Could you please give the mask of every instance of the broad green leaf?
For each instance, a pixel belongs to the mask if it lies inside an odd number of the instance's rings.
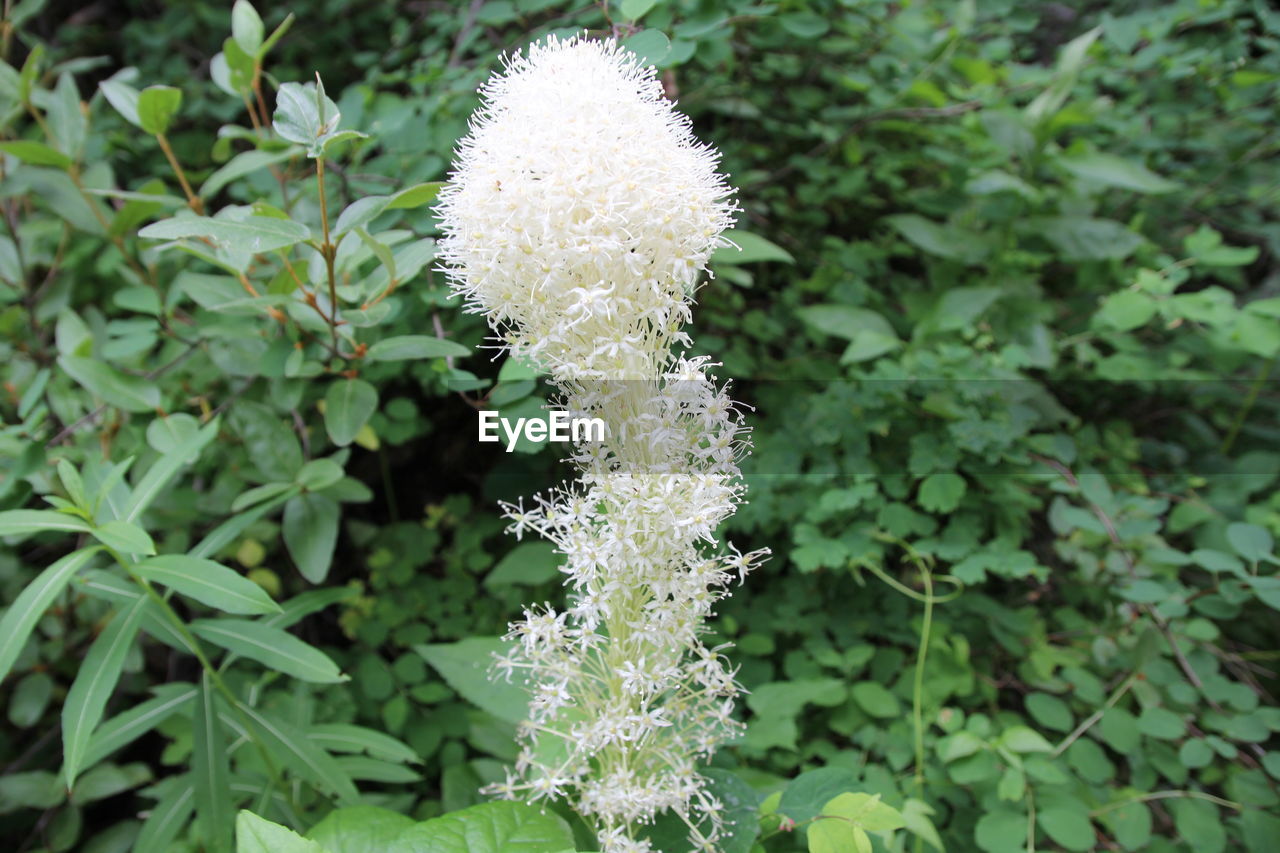
[[[660,65],[667,57],[671,51],[671,43],[668,37],[660,30],[655,28],[643,30],[629,37],[622,42],[622,46],[636,55],[639,59],[642,65]]]
[[[120,520],[113,520],[91,529],[91,534],[109,548],[127,555],[151,555],[156,553],[155,545],[149,534],[140,527],[128,521]]]
[[[509,650],[509,643],[499,638],[471,637],[455,643],[413,646],[415,650],[437,669],[451,687],[474,705],[508,722],[517,723],[526,718],[529,695],[518,674],[513,674],[511,682],[491,671],[496,655]]]
[[[931,818],[935,812],[928,804],[918,799],[909,798],[905,801],[902,813],[905,827],[907,831],[919,837],[940,853],[945,853],[945,847]]]
[[[46,672],[31,672],[17,682],[13,689],[8,708],[8,718],[15,727],[22,729],[29,728],[39,722],[52,697],[54,686],[53,681]]]
[[[366,805],[333,810],[308,832],[308,837],[328,850],[346,853],[384,853],[403,832],[416,824],[410,817],[382,808]]]
[[[233,6],[231,18],[232,28],[232,35],[239,47],[246,53],[252,56],[256,56],[263,45],[264,27],[262,19],[248,0],[236,0]]]
[[[241,703],[240,709],[250,722],[251,732],[285,764],[320,790],[333,793],[343,805],[356,804],[359,795],[354,783],[332,756],[308,739],[304,733],[274,716]],[[239,730],[239,723],[233,718],[223,716],[223,721]]]
[[[371,346],[365,357],[371,361],[396,361],[431,358],[458,357],[465,357],[470,354],[470,350],[461,344],[439,337],[424,335],[408,335],[393,337],[381,340]]]
[[[340,481],[344,475],[343,470],[339,464],[332,459],[324,458],[309,461],[299,469],[296,478],[296,484],[311,492],[324,489]],[[284,484],[287,489],[289,484]]]
[[[92,735],[85,751],[84,766],[90,767],[150,731],[174,714],[182,710],[197,695],[197,688],[190,684],[174,683],[160,685],[154,688],[155,696],[102,723]]]
[[[864,681],[854,684],[850,689],[850,693],[855,702],[865,711],[874,717],[885,719],[897,717],[901,714],[901,704],[897,697],[877,682],[871,681]]]
[[[68,787],[74,786],[77,774],[82,769],[90,738],[101,719],[107,703],[119,679],[126,654],[135,640],[143,611],[141,599],[126,610],[118,611],[90,647],[65,700],[62,712],[62,724],[64,747],[64,773]]]
[[[28,771],[0,776],[0,812],[9,812],[17,808],[46,809],[56,807],[65,801],[66,791],[60,779],[53,773],[46,771]]]
[[[50,132],[50,139],[55,146],[75,160],[79,159],[85,142],[88,124],[87,116],[81,109],[81,99],[72,73],[64,70],[59,76],[51,98],[47,102],[46,117]]]
[[[283,538],[289,554],[303,576],[312,583],[321,583],[327,575],[331,565],[337,540],[340,512],[338,503],[327,496],[309,493],[290,497],[285,505],[282,527]]]
[[[1103,260],[1118,260],[1128,257],[1147,241],[1142,235],[1115,221],[1074,216],[1040,217],[1026,220],[1026,227],[1042,236],[1057,249],[1065,260],[1074,261]]]
[[[1252,563],[1257,563],[1265,560],[1276,562],[1272,553],[1274,546],[1274,539],[1269,530],[1259,525],[1237,522],[1228,525],[1226,533],[1228,541],[1239,556]]]
[[[325,426],[331,440],[338,446],[349,445],[377,408],[378,392],[371,384],[359,379],[339,379],[331,384],[325,398]]]
[[[145,132],[157,135],[166,133],[173,117],[181,107],[182,91],[171,86],[154,85],[142,90],[138,95],[137,108],[139,124]]]
[[[1028,694],[1024,701],[1028,711],[1037,724],[1044,728],[1068,733],[1074,725],[1074,718],[1066,702],[1059,698],[1050,694],[1039,692]]]
[[[1077,177],[1107,186],[1117,187],[1144,193],[1166,193],[1179,189],[1180,185],[1164,178],[1140,164],[1113,155],[1097,152],[1068,155],[1059,158],[1058,163]]]
[[[880,796],[863,793],[846,792],[836,796],[822,807],[822,814],[844,818],[855,826],[868,831],[886,831],[902,828],[904,823],[901,813],[881,800]]]
[[[228,184],[242,177],[290,158],[296,155],[297,149],[290,148],[280,151],[268,151],[252,150],[239,153],[209,176],[201,186],[197,195],[206,198],[211,197]]]
[[[201,825],[203,838],[213,853],[231,850],[231,818],[232,806],[229,789],[230,769],[225,737],[220,722],[216,704],[219,700],[206,673],[202,675],[202,681],[195,701],[192,725],[193,738],[191,771],[195,792],[197,822]]]
[[[574,839],[568,825],[554,813],[521,803],[507,802],[488,802],[420,823],[402,833],[398,838],[384,848],[385,853],[552,853],[574,849]]]
[[[987,853],[1011,853],[1025,849],[1028,830],[1028,822],[1026,814],[1004,810],[988,811],[978,820],[974,829],[974,838],[979,848]]]
[[[0,142],[0,152],[9,154],[30,165],[43,166],[51,166],[62,169],[68,169],[74,162],[70,157],[40,142],[32,140],[17,140],[13,141]]]
[[[619,10],[624,18],[630,21],[637,21],[657,4],[658,0],[622,0],[619,6]]]
[[[151,769],[144,763],[137,762],[126,765],[106,764],[85,772],[78,780],[69,798],[74,805],[81,805],[109,798],[130,790],[151,781],[153,777]]]
[[[257,621],[228,618],[194,620],[190,625],[191,630],[198,636],[223,648],[305,681],[316,683],[334,683],[347,680],[332,660],[321,651],[280,629],[269,626]]]
[[[195,807],[194,788],[188,774],[169,778],[160,799],[151,809],[133,849],[133,853],[168,853],[173,842],[191,817]]]
[[[1183,736],[1186,731],[1185,723],[1179,714],[1159,706],[1151,706],[1144,709],[1138,717],[1137,724],[1138,728],[1142,733],[1154,738],[1166,740],[1174,740]]]
[[[1054,805],[1037,813],[1037,823],[1053,841],[1070,851],[1088,851],[1095,850],[1096,836],[1085,808],[1070,808]]]
[[[917,499],[921,507],[929,512],[942,513],[950,513],[958,507],[967,490],[967,483],[962,476],[952,471],[933,473],[920,483]]]
[[[737,774],[718,768],[705,768],[699,771],[705,782],[704,790],[721,805],[719,816],[724,824],[717,849],[718,853],[750,853],[759,834],[760,824],[758,818],[759,797],[755,790]],[[645,834],[656,850],[681,850],[688,842],[689,827],[681,818],[669,812],[660,816]],[[707,832],[706,820],[697,824]]]
[[[236,841],[236,853],[333,853],[320,844],[304,838],[285,827],[266,820],[246,810],[240,810],[235,821]]]
[[[58,358],[58,365],[73,379],[108,404],[130,412],[152,412],[160,407],[160,390],[153,381],[125,373],[114,367],[96,359],[81,356],[63,355]]]
[[[56,561],[45,569],[21,591],[0,619],[0,682],[6,677],[25,645],[34,627],[48,607],[67,585],[73,576],[101,550],[95,546],[78,550]]]
[[[242,220],[218,219],[209,217],[185,215],[160,221],[147,226],[138,232],[140,237],[170,240],[192,239],[205,241],[218,248],[252,254],[268,252],[290,246],[310,238],[310,228],[303,223],[266,216],[250,216]]]
[[[136,89],[118,80],[111,79],[100,83],[99,87],[108,102],[130,123],[140,128],[142,127],[138,112],[139,93]]]
[[[801,774],[786,785],[776,811],[799,824],[813,820],[821,811],[822,807],[840,794],[851,791],[859,787],[858,775],[853,771],[842,767],[824,767]]]
[[[1040,752],[1050,753],[1054,749],[1043,736],[1027,726],[1015,725],[1005,730],[997,743],[1016,753],[1022,754]]]
[[[826,334],[852,341],[856,341],[863,336],[870,334],[890,339],[897,345],[897,335],[893,328],[883,316],[875,311],[839,304],[820,304],[807,306],[798,309],[797,314],[802,321],[813,328]]]
[[[306,731],[309,738],[330,752],[350,753],[365,752],[372,757],[400,763],[417,763],[421,760],[413,749],[387,734],[360,726],[343,723],[314,724]]]
[[[557,554],[553,545],[547,542],[530,542],[519,544],[504,556],[486,577],[484,582],[485,588],[493,588],[506,585],[535,585],[545,583],[560,576],[559,567],[562,562],[562,555]]]
[[[365,226],[387,210],[416,208],[429,203],[434,200],[443,186],[443,181],[417,184],[393,194],[368,196],[358,199],[341,212],[332,230],[334,235],[341,235],[359,227]]]
[[[794,257],[784,249],[763,237],[752,233],[729,228],[723,233],[722,237],[735,245],[723,246],[715,250],[710,261],[712,265],[720,264],[743,265],[752,263],[771,262],[795,263]]]
[[[1098,320],[1106,325],[1121,331],[1129,331],[1145,325],[1155,316],[1157,309],[1156,301],[1148,294],[1133,290],[1123,290],[1108,296],[1098,313]]]
[[[1137,851],[1146,849],[1151,839],[1153,822],[1150,808],[1145,802],[1131,802],[1123,806],[1105,811],[1100,818],[1110,829],[1117,843],[1126,850]]]
[[[89,532],[93,525],[79,516],[51,510],[32,510],[20,509],[0,512],[0,537],[23,535],[49,531],[72,532]]]
[[[132,571],[141,577],[160,584],[211,607],[228,613],[248,615],[278,613],[282,610],[268,595],[262,587],[229,568],[207,559],[175,554],[152,557],[133,567]]]
[[[820,817],[806,827],[807,850],[811,853],[872,853],[872,848],[865,832],[843,820]]]
[[[322,84],[312,83],[305,84],[283,83],[277,92],[276,110],[273,115],[273,128],[283,139],[308,146],[309,157],[319,157],[326,139],[337,131],[341,117],[338,107],[325,93]]]
[[[983,235],[949,224],[940,225],[916,214],[899,214],[887,217],[885,221],[910,242],[927,253],[968,264],[975,264],[983,260],[989,252],[989,246]]]

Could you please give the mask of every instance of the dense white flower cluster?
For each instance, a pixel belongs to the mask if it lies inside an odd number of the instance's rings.
[[[668,810],[685,819],[692,850],[716,851],[723,808],[707,790],[696,766],[741,727],[730,716],[738,689],[721,651],[703,645],[704,622],[733,579],[742,579],[766,554],[721,547],[714,532],[743,497],[738,461],[746,446],[741,413],[701,360],[677,356],[695,284],[735,212],[714,151],[697,143],[649,70],[612,42],[552,39],[515,59],[481,91],[485,99],[439,207],[445,236],[440,245],[455,288],[500,331],[507,348],[546,367],[564,397],[559,401],[572,415],[604,419],[607,439],[574,447],[577,480],[533,504],[506,506],[516,536],[537,532],[563,553],[569,609],[529,608],[511,630],[512,652],[498,663],[508,677],[526,678],[533,691],[517,764],[493,792],[530,801],[563,797],[595,824],[604,853],[651,851],[641,827]]]
[[[690,317],[688,296],[735,211],[729,187],[717,170],[717,153],[693,139],[687,118],[673,109],[654,73],[613,42],[551,39],[507,60],[505,74],[495,75],[481,90],[483,102],[458,150],[453,180],[442,190],[437,208],[446,225],[439,256],[455,271],[456,288],[500,329],[513,353],[534,358],[558,375],[603,378],[650,378],[658,374],[650,360],[656,354],[665,361],[671,344],[685,341],[680,330]]]

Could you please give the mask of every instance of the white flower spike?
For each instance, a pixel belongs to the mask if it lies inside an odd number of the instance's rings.
[[[526,676],[532,689],[528,720],[518,729],[522,749],[511,776],[489,792],[532,802],[563,797],[595,827],[603,853],[652,852],[643,828],[663,812],[675,812],[689,827],[689,850],[715,850],[724,830],[719,806],[696,767],[742,727],[729,716],[738,688],[722,654],[700,642],[715,603],[768,552],[724,552],[714,532],[741,500],[743,488],[737,461],[748,448],[740,411],[707,372],[707,359],[677,356],[696,283],[736,212],[715,151],[693,139],[687,120],[664,97],[654,72],[613,42],[549,39],[513,60],[481,90],[484,101],[459,149],[453,180],[440,194],[441,252],[455,289],[488,318],[512,353],[531,359],[550,373],[570,414],[604,419],[609,427],[604,442],[579,444],[571,457],[579,479],[530,507],[506,505],[515,535],[534,532],[553,542],[564,558],[569,609],[528,608],[507,637],[515,645],[498,670]]]

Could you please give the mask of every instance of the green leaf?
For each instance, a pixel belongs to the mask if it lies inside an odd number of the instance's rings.
[[[81,108],[80,97],[72,74],[64,70],[59,76],[55,89],[47,103],[47,121],[50,132],[50,140],[55,146],[75,160],[79,158],[86,139],[88,120]]]
[[[160,392],[155,383],[144,378],[127,374],[99,360],[81,356],[63,355],[58,358],[58,364],[71,378],[108,404],[129,412],[152,412],[160,407]]]
[[[1167,193],[1182,188],[1177,183],[1166,179],[1139,164],[1113,155],[1097,152],[1070,155],[1059,158],[1058,163],[1077,177],[1106,186],[1122,188],[1144,193]]]
[[[89,532],[93,526],[79,516],[51,510],[29,510],[21,509],[0,512],[0,537],[22,535],[48,531],[75,532]]]
[[[219,418],[215,418],[197,432],[188,435],[164,454],[147,472],[132,492],[126,504],[122,520],[131,522],[137,520],[156,499],[181,468],[194,462],[203,448],[217,436],[220,426]]]
[[[1028,711],[1037,724],[1044,728],[1064,732],[1070,731],[1074,724],[1074,718],[1068,706],[1062,699],[1046,693],[1036,692],[1028,695],[1024,701]]]
[[[109,798],[133,789],[152,780],[153,776],[149,767],[145,763],[138,762],[122,766],[111,764],[106,764],[88,771],[78,779],[70,798],[73,804],[81,805]]]
[[[489,589],[507,585],[537,585],[551,581],[560,576],[559,567],[562,561],[562,555],[557,554],[553,545],[547,542],[529,542],[518,545],[504,556],[484,580],[484,586]]]
[[[1064,259],[1074,261],[1101,260],[1117,260],[1127,258],[1146,242],[1143,236],[1114,221],[1075,216],[1041,217],[1026,220],[1026,226],[1039,233],[1056,248]]]
[[[1221,234],[1207,225],[1202,226],[1184,239],[1184,245],[1189,255],[1193,257],[1197,263],[1207,266],[1232,267],[1248,265],[1257,259],[1260,250],[1255,246],[1245,247],[1232,247],[1223,245]]]
[[[795,259],[788,251],[759,235],[735,229],[729,229],[722,233],[723,238],[735,245],[718,247],[713,253],[710,261],[712,265],[722,264],[739,265],[768,262],[795,263]]]
[[[1137,727],[1142,733],[1154,738],[1166,740],[1175,740],[1182,737],[1186,731],[1185,725],[1180,715],[1165,708],[1157,706],[1149,706],[1142,711],[1137,720]]]
[[[22,590],[0,618],[0,682],[6,677],[22,650],[36,624],[53,601],[64,589],[71,579],[100,549],[95,546],[75,551],[50,565]],[[0,513],[1,518],[12,513]]]
[[[137,106],[139,125],[145,131],[154,135],[161,135],[166,133],[173,117],[181,107],[182,91],[174,87],[155,85],[142,90],[138,95]]]
[[[333,757],[307,738],[304,733],[274,716],[241,703],[241,711],[249,720],[252,732],[261,741],[284,763],[320,790],[334,794],[342,805],[353,805],[359,800],[359,794],[352,780]],[[228,718],[224,716],[223,721],[228,723]]]
[[[916,247],[930,254],[968,264],[980,263],[989,253],[989,245],[982,235],[950,224],[940,225],[915,214],[899,214],[888,217],[884,220]]]
[[[341,117],[337,105],[326,95],[322,84],[310,83],[304,85],[296,83],[283,83],[277,92],[276,110],[273,115],[273,128],[283,139],[308,146],[308,155],[313,158],[320,156],[326,139],[337,132]]]
[[[107,703],[119,679],[126,655],[135,640],[142,615],[144,599],[140,599],[126,610],[118,611],[90,647],[65,700],[62,712],[62,724],[64,747],[64,773],[68,787],[72,787],[84,761],[91,735],[101,719]]]
[[[387,210],[416,208],[429,203],[434,200],[443,186],[444,182],[429,182],[411,186],[393,194],[366,196],[355,201],[342,211],[333,228],[333,235],[340,235],[368,224]]]
[[[622,0],[619,6],[619,10],[623,18],[630,21],[637,21],[656,5],[659,0]]]
[[[397,837],[415,825],[415,821],[410,817],[382,808],[365,805],[334,810],[308,832],[308,837],[329,850],[344,853],[383,853],[390,848]]]
[[[286,548],[301,574],[312,583],[321,583],[327,575],[331,565],[336,545],[340,512],[338,503],[327,496],[309,493],[291,497],[285,505],[282,530]]]
[[[264,26],[262,19],[252,5],[246,0],[236,0],[233,6],[231,18],[232,28],[232,36],[243,51],[251,56],[257,56],[263,44]]]
[[[790,782],[783,791],[777,807],[778,812],[798,824],[805,823],[817,817],[824,805],[839,795],[858,787],[858,775],[851,770],[841,767],[825,767],[802,773]]]
[[[325,426],[331,440],[339,447],[350,444],[377,408],[378,398],[377,390],[369,383],[359,379],[336,380],[331,384],[325,398]]]
[[[156,696],[102,723],[92,735],[85,752],[84,765],[88,768],[150,731],[174,714],[182,710],[197,695],[197,688],[189,684],[179,683],[159,685],[153,689]]]
[[[418,763],[421,759],[412,748],[387,734],[360,726],[343,723],[330,723],[312,725],[307,732],[309,738],[329,751],[346,753],[365,752],[372,757],[400,763]]]
[[[850,825],[842,820],[820,818],[807,826],[806,832],[807,850],[811,853],[872,853],[872,849],[864,831]]]
[[[138,112],[139,93],[136,89],[118,80],[113,79],[100,82],[99,87],[106,99],[117,111],[123,117],[132,124],[140,128],[142,127]]]
[[[217,248],[253,254],[268,252],[290,246],[310,238],[310,228],[302,223],[265,216],[250,216],[240,221],[185,215],[156,222],[140,230],[139,237],[173,240],[194,239],[211,242]]]
[[[1195,853],[1222,853],[1226,848],[1226,836],[1224,826],[1218,808],[1213,804],[1201,799],[1186,798],[1174,801],[1170,806],[1178,835]]]
[[[1051,753],[1054,749],[1043,736],[1027,726],[1015,725],[1005,730],[997,743],[1016,753],[1022,754],[1037,752]]]
[[[1071,851],[1087,851],[1094,850],[1097,839],[1086,810],[1054,805],[1037,813],[1037,821],[1039,825],[1054,842]]]
[[[1138,727],[1136,718],[1127,710],[1113,707],[1105,711],[1099,723],[1099,730],[1107,744],[1118,753],[1125,754],[1131,754],[1137,749],[1141,738],[1141,733]]]
[[[887,831],[901,828],[905,825],[900,812],[882,801],[879,794],[845,792],[837,796],[825,804],[822,809],[822,814],[841,817],[847,820],[855,826],[868,831]]]
[[[11,155],[28,164],[38,166],[51,166],[62,169],[69,169],[75,163],[70,157],[40,142],[31,140],[17,140],[13,141],[0,142],[0,151]]]
[[[557,815],[523,803],[505,802],[487,802],[420,823],[402,833],[395,841],[383,848],[386,853],[554,853],[575,849],[573,835],[566,823]]]
[[[133,848],[134,853],[166,853],[190,818],[195,808],[194,788],[188,775],[170,777],[159,801],[151,810]]]
[[[864,681],[854,684],[850,689],[850,693],[855,702],[866,712],[876,718],[887,719],[897,717],[902,713],[901,704],[897,697],[877,682],[871,681]]]
[[[930,474],[920,485],[917,499],[921,507],[929,512],[949,513],[958,507],[967,490],[967,483],[961,475],[951,471]]]
[[[1257,563],[1265,560],[1276,562],[1272,553],[1274,546],[1274,539],[1269,531],[1259,525],[1237,522],[1228,525],[1226,532],[1228,541],[1237,554],[1251,563]]]
[[[1109,295],[1097,314],[1098,320],[1106,325],[1121,331],[1129,331],[1145,325],[1155,316],[1157,309],[1156,301],[1147,294],[1133,290],[1125,290]]]
[[[32,672],[25,676],[14,686],[8,708],[8,718],[15,727],[22,729],[29,728],[39,722],[52,697],[54,683],[46,672]]]
[[[268,595],[262,587],[229,568],[207,559],[175,554],[153,557],[134,566],[132,571],[140,577],[163,585],[208,606],[228,613],[250,615],[282,612],[280,607]]]
[[[211,851],[229,851],[231,847],[231,825],[230,770],[226,742],[215,704],[219,701],[212,688],[207,673],[202,675],[202,681],[196,701],[192,724],[193,735],[191,773],[194,782],[197,822],[201,825],[203,838]]]
[[[968,328],[995,303],[1003,294],[999,288],[980,286],[973,287],[953,287],[944,292],[928,316],[917,329],[917,335],[929,332],[944,332]]]
[[[1010,853],[1026,849],[1027,827],[1028,822],[1025,814],[1009,811],[999,810],[986,812],[977,822],[974,832],[974,838],[978,846],[987,853]]]
[[[622,42],[622,46],[636,55],[642,65],[660,65],[667,57],[671,51],[671,43],[669,39],[660,29],[646,29],[631,36]]]
[[[313,683],[334,683],[348,680],[333,661],[324,653],[281,629],[268,626],[261,622],[223,617],[215,619],[199,619],[190,624],[191,631],[198,636],[239,655],[250,658],[291,676]]]
[[[318,842],[306,839],[285,827],[266,820],[246,810],[240,810],[235,821],[236,845],[236,853],[331,853]]]
[[[332,459],[322,458],[309,461],[299,469],[295,479],[297,484],[307,490],[312,492],[324,489],[340,481],[344,475],[343,470],[339,464]],[[290,484],[270,484],[266,488],[277,489],[274,494],[289,488]]]
[[[370,361],[398,361],[429,358],[464,357],[470,355],[470,350],[461,344],[439,337],[424,335],[408,335],[386,338],[370,346],[365,358]]]
[[[893,328],[883,316],[875,311],[838,304],[821,304],[806,306],[798,309],[797,314],[804,323],[823,333],[855,342],[864,337],[870,335],[893,341],[895,347],[899,341]]]
[[[198,195],[206,198],[211,197],[228,184],[240,178],[288,159],[296,155],[297,149],[292,147],[281,151],[270,151],[250,150],[239,153],[207,178],[200,188]]]
[[[155,545],[148,533],[136,525],[124,520],[112,520],[91,530],[92,535],[109,548],[127,555],[151,555],[156,553]]]
[[[935,812],[928,804],[918,799],[908,798],[905,802],[902,811],[903,819],[906,830],[920,838],[940,853],[945,853],[945,848],[931,817]]]
[[[470,637],[456,643],[413,646],[414,650],[423,656],[444,678],[449,685],[471,703],[501,719],[514,724],[526,719],[530,695],[516,674],[512,676],[513,684],[496,674],[490,674],[495,655],[507,652],[510,644],[499,638]]]
[[[47,771],[30,771],[21,773],[13,773],[0,776],[0,812],[8,812],[17,808],[46,809],[56,807],[65,801],[66,790],[56,775]]]

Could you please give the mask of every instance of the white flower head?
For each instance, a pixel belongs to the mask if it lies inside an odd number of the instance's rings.
[[[718,152],[694,139],[688,120],[666,97],[653,69],[613,41],[551,38],[505,60],[505,68],[481,88],[482,103],[458,149],[453,172],[437,203],[443,235],[439,248],[454,287],[474,310],[486,313],[513,352],[535,359],[557,375],[616,379],[652,376],[654,360],[665,363],[671,343],[683,341],[680,328],[689,318],[689,298],[736,210],[728,184],[717,170]]]

